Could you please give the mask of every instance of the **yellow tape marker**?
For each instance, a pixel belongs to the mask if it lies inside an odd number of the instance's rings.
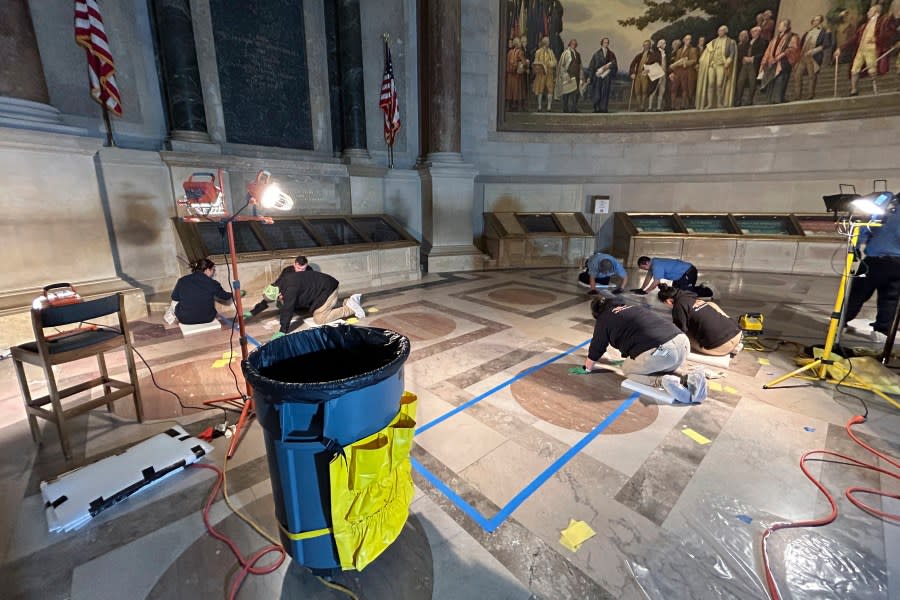
[[[770,363],[769,359],[765,358],[758,358],[758,363],[761,365],[770,365]]]
[[[231,361],[228,359],[218,359],[212,364],[212,368],[222,368],[228,365]]]
[[[348,317],[350,318],[346,318],[345,321],[348,324],[355,324],[359,322],[359,320],[355,317]]]
[[[723,391],[723,387],[722,384],[714,381],[710,381],[709,383],[708,381],[708,387],[710,390],[717,391]]]
[[[681,432],[700,445],[710,444],[712,441],[701,434],[690,428],[684,428]]]
[[[375,307],[371,307],[366,309],[366,311],[369,313],[378,313],[379,311],[379,309]]]
[[[736,395],[740,394],[739,390],[731,386],[724,386],[724,391],[730,394]]]
[[[237,358],[237,357],[232,351],[229,351],[224,353],[223,352],[222,359],[228,359]]]
[[[575,553],[583,543],[585,541],[596,535],[596,533],[586,522],[570,519],[568,527],[561,531],[560,544]]]

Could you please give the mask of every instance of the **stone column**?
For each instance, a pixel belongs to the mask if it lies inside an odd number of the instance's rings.
[[[420,30],[420,55],[423,97],[423,155],[419,167],[422,184],[422,218],[423,248],[429,272],[440,272],[479,269],[483,267],[483,255],[473,244],[474,180],[477,172],[473,165],[465,163],[461,154],[461,0],[425,0],[421,5],[424,12],[420,21],[424,25]]]
[[[0,62],[0,126],[55,131],[67,133],[85,133],[81,129],[63,126],[57,109],[51,106],[38,46],[27,0],[8,0],[0,4],[0,55],[7,58]]]
[[[351,161],[370,159],[367,148],[361,27],[359,0],[336,0],[337,8],[338,60],[340,68],[340,89],[342,122],[343,156]]]
[[[167,111],[170,130],[170,139],[185,142],[211,142],[207,129],[206,118],[189,0],[153,0],[153,5],[162,74],[167,104]]]

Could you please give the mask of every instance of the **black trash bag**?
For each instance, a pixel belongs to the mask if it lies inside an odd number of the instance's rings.
[[[409,339],[396,332],[384,329],[340,325],[336,327],[327,326],[288,335],[257,348],[242,363],[244,376],[253,388],[256,413],[263,427],[279,436],[280,430],[278,406],[289,403],[321,404],[377,384],[397,374],[410,354]]]

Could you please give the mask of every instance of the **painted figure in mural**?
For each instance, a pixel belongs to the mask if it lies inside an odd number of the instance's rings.
[[[563,28],[563,6],[559,0],[550,0],[547,7],[547,23],[548,35],[550,39],[550,46],[556,57],[560,57],[564,49],[561,33]]]
[[[811,27],[802,37],[800,43],[800,57],[794,73],[795,90],[794,98],[798,100],[805,99],[812,99],[815,97],[817,78],[824,58],[830,50],[833,44],[833,38],[831,32],[824,27],[824,16],[816,14],[811,21]],[[803,85],[806,74],[810,79],[810,87],[805,98],[803,94]]]
[[[723,108],[732,106],[736,77],[735,61],[737,54],[737,46],[735,41],[727,36],[728,26],[723,25],[718,28],[717,37],[707,44],[706,49],[700,58],[696,96],[696,109]]]
[[[669,58],[666,49],[667,44],[665,39],[659,39],[656,46],[660,59],[659,63],[662,70],[660,76],[656,82],[656,87],[650,95],[648,102],[648,111],[661,111],[664,109],[667,86],[667,79]]]
[[[671,105],[674,110],[680,110],[693,106],[696,83],[696,71],[695,67],[699,59],[699,52],[692,44],[692,35],[684,35],[682,47],[674,52],[669,79],[672,87],[671,96]]]
[[[636,103],[638,111],[644,111],[648,97],[655,89],[659,79],[651,79],[652,64],[659,68],[660,59],[659,52],[653,47],[651,40],[644,40],[641,52],[636,55],[632,61],[629,70],[629,75],[632,80],[631,96]]]
[[[761,31],[760,37],[767,45],[774,36],[776,25],[774,18],[773,11],[771,10],[766,10],[758,15],[757,16],[757,26],[759,26]]]
[[[518,39],[512,38],[512,48],[507,52],[506,67],[506,88],[505,93],[506,107],[508,111],[523,111],[526,98],[525,93],[525,75],[527,67],[527,61],[521,48],[521,44]]]
[[[767,45],[761,38],[761,30],[760,26],[755,26],[748,33],[742,30],[738,45],[738,59],[740,63],[737,76],[737,82],[734,97],[734,106],[744,106],[753,105],[757,82],[757,76],[762,58]],[[745,91],[749,97],[745,103],[744,98]]]
[[[887,74],[890,69],[890,57],[885,55],[890,49],[897,34],[897,26],[893,15],[889,13],[884,13],[881,4],[873,4],[867,14],[867,21],[858,28],[857,35],[843,46],[835,51],[835,60],[839,60],[841,54],[856,51],[850,71],[851,85],[850,96],[858,95],[858,80],[863,73],[873,76]]]
[[[537,97],[538,113],[543,109],[543,98],[546,94],[546,111],[550,112],[552,104],[556,73],[557,60],[553,52],[550,48],[550,38],[544,37],[541,41],[541,47],[536,51],[533,63],[534,80],[532,88]]]
[[[779,22],[777,35],[771,40],[761,61],[758,77],[761,81],[760,90],[765,89],[769,96],[769,103],[785,103],[787,87],[794,65],[798,61],[800,52],[799,37],[791,31],[791,21],[786,19]]]
[[[527,36],[527,47],[531,49],[535,49],[539,47],[541,39],[547,35],[546,26],[547,0],[526,0],[527,4],[527,18],[525,32]]]
[[[588,67],[593,113],[607,113],[612,84],[618,69],[616,56],[609,47],[610,39],[603,37],[601,41],[601,48],[594,53]]]
[[[865,15],[857,11],[857,7],[851,5],[836,11],[829,12],[829,22],[834,33],[834,48],[842,48],[855,37],[860,22]],[[844,62],[847,62],[853,58],[852,55],[845,57]]]
[[[672,68],[672,63],[682,47],[682,43],[680,39],[673,39],[671,45],[671,50],[668,59],[668,67],[666,75],[667,85],[667,109],[671,110],[675,109],[673,89],[673,78],[674,72]]]
[[[582,59],[577,50],[578,43],[576,39],[572,39],[560,57],[558,64],[556,86],[554,92],[554,97],[562,99],[563,112],[578,112],[577,105],[582,77]]]
[[[507,0],[506,4],[507,24],[509,37],[517,37],[523,33],[525,25],[524,16],[524,0]]]

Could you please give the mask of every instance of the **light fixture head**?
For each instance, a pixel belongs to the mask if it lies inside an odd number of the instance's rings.
[[[216,183],[216,176],[212,173],[206,172],[202,173],[194,173],[183,183],[184,197],[179,200],[179,204],[186,206],[189,213],[193,215],[210,216],[221,216],[226,214],[222,190]]]
[[[258,203],[264,208],[285,211],[290,210],[293,206],[293,200],[288,194],[283,191],[277,183],[271,180],[271,175],[268,171],[260,170],[257,175],[256,179],[248,185],[248,193],[253,201]]]
[[[871,216],[881,216],[885,214],[891,201],[894,199],[894,194],[887,191],[880,191],[853,200],[851,204],[856,212]]]

